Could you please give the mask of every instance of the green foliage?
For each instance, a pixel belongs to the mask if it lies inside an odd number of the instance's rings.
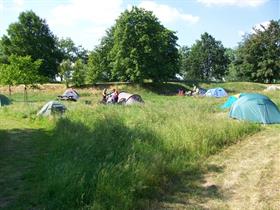
[[[81,59],[78,59],[74,64],[73,68],[72,81],[73,82],[75,86],[79,87],[85,84],[86,72],[86,66]]]
[[[169,78],[173,78],[178,71],[178,52],[176,45],[177,38],[173,32],[165,28],[160,23],[156,17],[151,12],[133,7],[130,11],[128,10],[122,13],[120,17],[117,19],[114,32],[114,45],[111,53],[114,63],[112,75],[122,81],[126,81],[141,82],[145,79],[151,79],[155,81],[167,80]]]
[[[254,33],[246,35],[243,41],[240,45],[237,52],[237,57],[235,63],[237,74],[239,79],[249,81],[266,82],[270,83],[275,82],[280,79],[280,41],[280,20],[277,21],[271,20],[269,25],[266,29],[263,25],[261,29],[254,29]]]
[[[31,56],[23,56],[25,57],[13,55],[9,57],[9,61],[8,70],[11,71],[7,74],[12,77],[12,81],[14,81],[14,84],[18,85],[22,84],[26,86],[31,85],[33,85],[40,82],[44,80],[44,78],[43,77],[39,75],[39,69],[42,63],[42,60],[38,60],[34,61],[32,60]]]
[[[127,10],[121,14],[112,28],[107,31],[107,35],[102,39],[101,43],[92,54],[89,69],[89,73],[88,77],[91,82],[95,80],[120,81],[142,82],[146,79],[151,79],[154,81],[165,81],[171,78],[174,78],[176,73],[179,71],[179,59],[177,47],[177,38],[175,33],[165,28],[151,12],[134,7],[130,10]]]
[[[212,36],[207,33],[201,34],[201,40],[196,41],[196,42],[191,48],[188,58],[189,69],[186,69],[186,74],[189,80],[190,79],[215,80],[219,80],[223,78],[226,72],[228,64],[229,64],[229,60],[225,53],[226,49],[225,49],[220,41],[216,41]]]
[[[87,61],[87,51],[83,48],[80,46],[76,46],[74,42],[69,38],[64,38],[57,40],[58,49],[59,49],[61,56],[61,60],[70,60],[71,62],[75,62],[79,59],[82,59],[84,63],[85,62]]]
[[[72,63],[69,59],[67,60],[62,60],[62,61],[59,66],[58,69],[58,73],[61,79],[65,84],[67,88],[68,88],[71,78],[71,74],[73,67],[72,68]]]
[[[190,48],[186,46],[184,46],[179,49],[180,68],[180,74],[186,79],[188,79],[189,78],[188,73],[190,71],[189,62]]]
[[[113,61],[110,55],[110,51],[112,50],[114,43],[114,27],[111,27],[110,29],[106,31],[106,35],[102,38],[100,45],[97,46],[94,51],[91,52],[89,56],[87,68],[87,82],[91,84],[93,84],[97,82],[98,81],[116,81],[119,79],[112,76],[113,65]]]
[[[28,11],[20,13],[18,22],[10,24],[7,30],[7,34],[2,37],[1,43],[4,55],[9,56],[13,54],[20,56],[31,56],[33,60],[41,59],[42,63],[39,72],[42,76],[53,78],[57,72],[57,63],[58,51],[56,47],[54,35],[53,35],[45,21],[37,16],[33,11]]]

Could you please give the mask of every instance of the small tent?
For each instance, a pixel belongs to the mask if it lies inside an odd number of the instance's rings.
[[[49,116],[53,114],[62,114],[66,111],[66,107],[62,104],[56,101],[50,101],[46,104],[45,104],[37,114],[37,116]]]
[[[218,98],[222,97],[226,97],[227,95],[226,91],[222,88],[219,87],[219,88],[210,89],[204,94],[209,97],[214,97]]]
[[[266,96],[260,94],[250,93],[252,94],[247,93],[249,94],[244,95],[237,100],[232,106],[228,115],[232,118],[265,124],[280,123],[280,112],[277,106]]]
[[[140,95],[127,93],[125,92],[120,92],[118,96],[118,103],[121,104],[130,105],[139,103],[143,103],[144,102]]]
[[[11,103],[9,99],[9,98],[4,95],[0,94],[0,108],[2,106],[6,106],[10,104]]]
[[[58,96],[58,99],[64,100],[77,101],[79,99],[79,95],[77,91],[71,88],[72,89],[68,89],[60,96]]]

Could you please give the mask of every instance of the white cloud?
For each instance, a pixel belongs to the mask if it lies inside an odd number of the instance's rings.
[[[100,1],[84,0],[72,0],[67,4],[62,4],[54,8],[51,13],[50,23],[54,25],[72,25],[76,24],[81,21],[88,21],[88,22],[100,25],[105,24],[112,24],[116,18],[117,18],[121,11],[122,0],[104,0]]]
[[[4,9],[4,4],[3,0],[0,0],[0,11]]]
[[[268,1],[269,0],[197,0],[197,2],[201,3],[207,6],[231,6],[248,7],[257,7],[262,5]]]
[[[270,23],[270,21],[264,21],[262,22],[257,24],[253,26],[253,30],[252,28],[251,33],[255,33],[255,30],[258,30],[263,31],[268,28],[268,27]]]
[[[158,4],[152,1],[142,1],[138,6],[150,11],[152,11],[159,19],[161,21],[165,24],[167,23],[171,23],[179,21],[182,21],[193,24],[198,22],[199,21],[199,17],[198,16],[194,16],[190,14],[183,13],[179,11],[175,8],[171,7],[167,5],[162,4]]]
[[[94,46],[100,43],[100,39],[105,35],[106,30],[114,24],[115,19],[119,16],[123,9],[122,7],[123,1],[121,0],[102,0],[98,1],[86,0],[72,0],[68,3],[60,4],[51,11],[51,15],[48,19],[48,23],[53,31],[60,37],[71,37],[76,44],[81,45],[87,49],[92,50]]]
[[[13,3],[16,8],[22,8],[23,7],[25,2],[23,1],[25,0],[13,0]]]

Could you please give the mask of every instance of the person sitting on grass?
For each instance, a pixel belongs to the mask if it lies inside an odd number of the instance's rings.
[[[118,101],[118,97],[119,93],[118,90],[114,89],[113,90],[112,97],[112,101],[113,103],[117,103]]]

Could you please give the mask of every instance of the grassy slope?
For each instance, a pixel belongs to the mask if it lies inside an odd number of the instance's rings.
[[[29,99],[34,102],[27,105],[18,102],[22,96],[17,93],[13,95],[14,101],[13,105],[0,110],[1,127],[0,134],[0,144],[11,146],[13,150],[17,150],[20,155],[1,156],[0,164],[8,180],[17,171],[16,164],[20,156],[30,165],[17,176],[4,185],[5,189],[14,189],[9,193],[15,195],[19,192],[20,196],[14,196],[10,197],[5,194],[1,194],[0,203],[7,208],[19,208],[23,206],[52,209],[106,209],[110,208],[121,209],[146,208],[153,199],[162,199],[163,195],[176,192],[181,184],[181,179],[187,174],[194,178],[201,173],[201,161],[206,157],[218,151],[225,146],[231,144],[248,135],[260,130],[260,126],[228,119],[226,113],[218,109],[217,105],[222,103],[224,99],[193,98],[170,96],[166,96],[176,92],[179,86],[189,87],[189,84],[169,84],[162,86],[147,84],[144,88],[136,86],[132,87],[123,85],[118,88],[140,93],[146,102],[144,106],[129,107],[115,106],[104,106],[96,104],[100,93],[95,90],[81,90],[82,99],[78,104],[68,103],[69,111],[64,119],[36,119],[35,114],[38,107],[42,105],[45,100],[53,98],[58,93],[58,89],[52,91],[30,92]],[[260,85],[239,83],[231,84],[218,84],[237,92],[248,92],[260,90]],[[18,190],[16,181],[27,174],[27,178],[19,182],[23,187]],[[29,155],[25,153],[23,142],[27,142],[27,150],[33,150]],[[279,104],[279,97],[275,94],[270,96]],[[91,100],[93,105],[89,106],[82,103],[86,100]]]
[[[280,178],[278,174],[280,173],[280,140],[280,126],[272,126],[264,128],[264,131],[252,136],[237,144],[231,146],[220,153],[211,157],[206,161],[204,170],[205,170],[203,177],[192,187],[192,191],[184,191],[188,186],[189,183],[186,179],[186,185],[182,185],[182,189],[158,205],[156,209],[233,209],[256,209],[260,210],[267,209],[273,210],[280,209],[280,193],[278,187],[280,184]]]

